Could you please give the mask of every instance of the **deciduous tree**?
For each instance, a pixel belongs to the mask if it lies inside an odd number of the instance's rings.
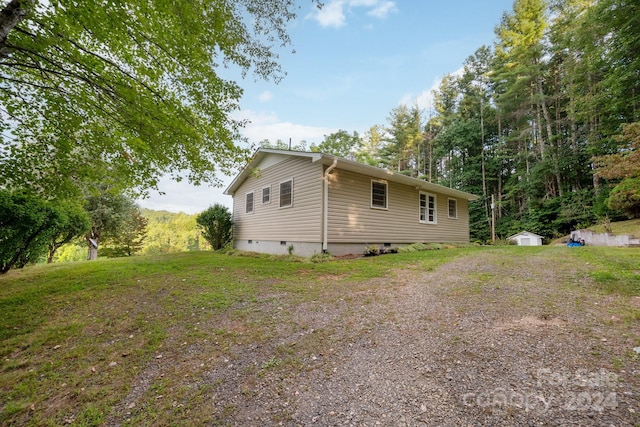
[[[640,121],[624,126],[621,134],[615,138],[621,143],[618,153],[595,157],[597,167],[596,172],[599,176],[611,180],[621,180],[612,190],[607,201],[608,206],[612,209],[623,210],[633,217],[640,215]]]
[[[87,197],[85,207],[91,219],[91,226],[85,237],[88,247],[88,260],[95,260],[98,256],[98,249],[101,242],[105,239],[117,236],[130,218],[132,212],[136,207],[135,203],[129,198],[112,190],[102,187],[100,192],[96,194],[92,194]]]
[[[279,80],[285,74],[278,64],[278,48],[291,44],[286,28],[299,6],[295,0],[199,0],[185,1],[163,0],[47,0],[12,0],[0,2],[0,145],[0,185],[10,188],[31,187],[46,192],[78,191],[78,181],[94,181],[107,170],[113,185],[154,187],[162,174],[169,173],[178,178],[186,169],[192,182],[218,182],[217,172],[229,172],[247,154],[237,144],[243,122],[231,116],[238,108],[242,90],[239,84],[220,75],[218,69],[231,66],[242,75],[252,72],[260,78]]]
[[[211,245],[214,250],[218,250],[222,248],[231,241],[233,221],[231,211],[225,206],[220,204],[216,204],[201,213],[196,218],[198,226],[201,231],[203,236]]]
[[[317,145],[313,144],[310,147],[311,151],[329,154],[339,157],[346,158],[353,154],[360,141],[358,133],[354,131],[353,134],[349,134],[346,130],[341,129],[336,132],[324,136],[324,140]]]
[[[48,244],[48,250],[47,263],[51,263],[58,249],[62,246],[70,242],[76,238],[84,235],[89,229],[91,225],[90,219],[87,213],[82,206],[72,201],[65,200],[58,203],[59,217],[58,221],[54,224],[52,234]]]
[[[142,216],[140,209],[137,205],[130,205],[128,213],[118,230],[103,240],[103,246],[100,252],[100,256],[113,257],[123,257],[132,256],[143,248],[144,242],[146,237],[148,220]]]
[[[19,268],[24,267],[27,263],[36,261],[47,252],[47,245],[54,234],[56,225],[61,222],[61,215],[58,209],[50,203],[39,197],[23,192],[12,192],[0,188],[0,274],[5,273],[15,267]]]

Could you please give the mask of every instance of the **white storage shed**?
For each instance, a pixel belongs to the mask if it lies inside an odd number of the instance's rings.
[[[518,246],[541,246],[543,237],[534,233],[532,233],[527,231],[523,231],[519,233],[511,236],[506,239],[509,240],[516,241]]]

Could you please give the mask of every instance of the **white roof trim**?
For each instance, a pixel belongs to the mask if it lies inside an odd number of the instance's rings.
[[[322,153],[266,149],[260,148],[254,154],[252,158],[249,162],[225,190],[223,194],[233,195],[237,189],[250,174],[255,166],[268,154],[276,154],[311,158],[312,162],[320,161],[323,164],[328,165],[332,164],[334,160],[338,161],[337,168],[363,174],[369,176],[416,187],[416,190],[429,191],[471,201],[479,199],[475,195],[462,191],[446,187],[419,179],[396,173],[383,169],[363,164],[350,160]]]

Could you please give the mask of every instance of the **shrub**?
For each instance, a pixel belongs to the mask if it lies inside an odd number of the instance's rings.
[[[378,247],[376,246],[368,246],[370,247],[366,247],[364,253],[365,256],[375,256],[379,255],[380,251]]]
[[[398,248],[397,249],[398,252],[404,253],[422,251],[435,250],[439,250],[443,248],[443,245],[439,243],[415,243],[410,245]]]
[[[220,204],[216,204],[198,215],[196,219],[198,227],[201,231],[203,236],[211,245],[214,250],[218,250],[223,248],[231,241],[233,221],[231,213],[228,208]]]
[[[333,259],[332,255],[328,253],[316,253],[311,256],[310,261],[313,263],[320,263],[329,261]]]

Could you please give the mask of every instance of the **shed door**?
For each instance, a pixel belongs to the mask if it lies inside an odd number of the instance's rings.
[[[531,244],[531,238],[529,237],[522,237],[520,241],[521,242],[521,246],[530,246]]]

